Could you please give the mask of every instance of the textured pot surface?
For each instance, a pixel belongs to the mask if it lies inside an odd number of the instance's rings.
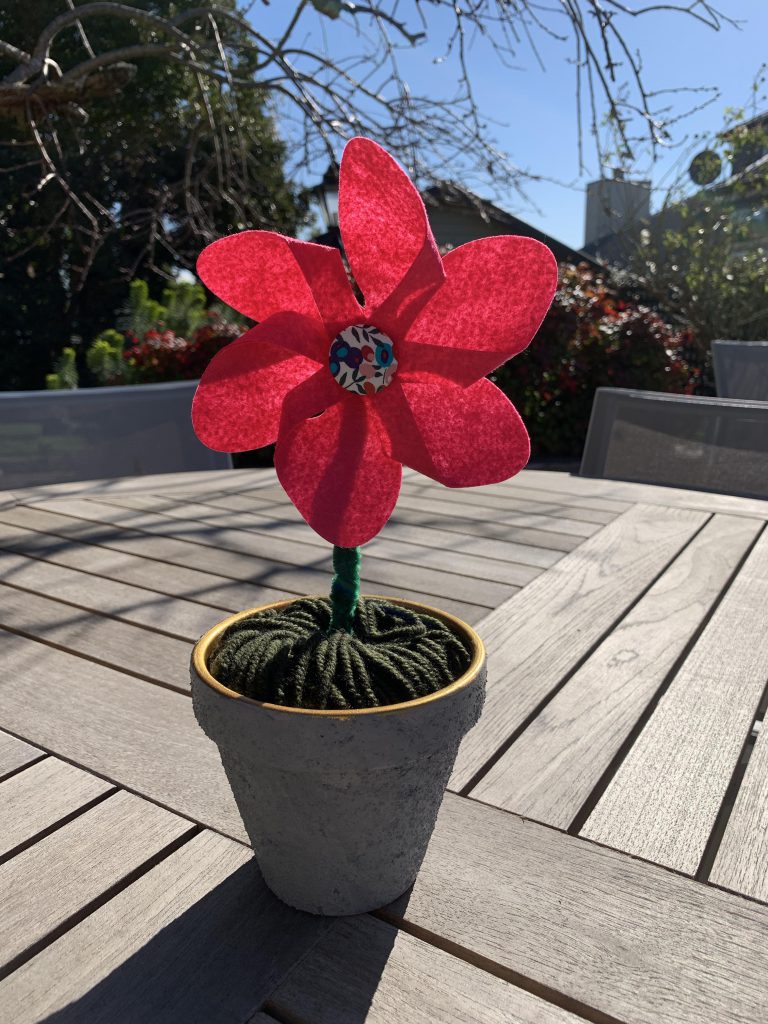
[[[404,601],[396,602],[440,617],[472,645],[473,661],[463,677],[430,697],[395,705],[356,711],[309,711],[260,703],[236,694],[213,679],[206,667],[217,638],[238,615],[226,620],[203,637],[193,651],[191,673],[194,708],[198,722],[216,745],[266,883],[285,903],[316,914],[345,915],[368,911],[396,899],[413,883],[424,856],[462,738],[479,718],[485,690],[485,654],[481,641],[469,626],[438,610]]]

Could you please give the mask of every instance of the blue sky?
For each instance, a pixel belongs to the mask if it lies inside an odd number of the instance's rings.
[[[531,182],[525,186],[532,203],[528,205],[513,192],[497,197],[506,208],[571,245],[580,246],[583,241],[584,187],[599,172],[589,138],[584,141],[589,172],[579,175],[575,105],[575,71],[568,61],[572,48],[545,38],[540,48],[546,70],[542,70],[531,52],[522,48],[515,61],[522,70],[505,69],[495,60],[482,40],[470,51],[469,63],[480,108],[496,123],[491,130],[500,147],[511,154],[518,166],[563,183]],[[718,33],[682,15],[664,12],[625,21],[625,32],[632,46],[641,52],[646,80],[655,89],[700,85],[717,86],[721,95],[715,103],[679,125],[679,139],[687,138],[683,147],[663,154],[657,164],[638,167],[642,175],[651,177],[658,191],[687,165],[697,134],[704,138],[721,126],[725,106],[742,107],[748,102],[755,73],[768,58],[768,0],[714,0],[723,12],[742,20],[741,30],[726,26]],[[446,35],[438,29],[431,39],[400,54],[401,69],[414,91],[449,98],[455,90],[456,68],[450,60],[436,65],[434,59],[443,53]],[[302,17],[301,39],[320,48],[324,38],[332,52],[347,55],[355,43],[340,21],[333,22],[312,11]],[[269,37],[284,28],[287,14],[295,4],[279,0],[266,7],[257,2],[251,12],[251,20]],[[679,112],[691,104],[690,98],[670,97]],[[481,186],[475,190],[491,197]],[[402,2],[401,12],[412,6]]]

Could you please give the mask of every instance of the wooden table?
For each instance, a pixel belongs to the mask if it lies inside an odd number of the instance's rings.
[[[0,907],[0,1021],[297,1024],[484,1022],[712,1024],[768,1020],[768,738],[760,729],[768,677],[768,502],[529,471],[507,484],[454,493],[409,474],[393,520],[364,553],[366,590],[426,599],[477,624],[489,648],[489,691],[484,717],[464,743],[427,857],[412,893],[376,914],[333,921],[293,912],[270,895],[257,873],[214,747],[193,722],[187,671],[190,646],[199,634],[227,613],[289,594],[328,592],[330,550],[302,523],[269,471],[234,471],[55,486],[0,496],[2,675],[0,679]]]

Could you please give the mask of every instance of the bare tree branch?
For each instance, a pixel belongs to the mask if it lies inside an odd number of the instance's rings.
[[[504,70],[519,68],[520,53],[528,52],[544,67],[540,40],[573,46],[580,169],[586,164],[584,139],[592,138],[600,164],[609,158],[630,161],[639,146],[652,152],[670,144],[671,128],[684,114],[670,106],[666,90],[647,85],[640,56],[634,51],[625,27],[638,18],[680,14],[716,30],[737,24],[709,0],[672,0],[662,3],[633,3],[629,0],[429,0],[383,0],[365,4],[328,0],[298,0],[285,4],[285,25],[272,37],[261,30],[253,2],[242,11],[203,2],[167,18],[133,5],[129,0],[66,1],[67,9],[49,22],[35,39],[0,43],[0,56],[14,65],[0,80],[0,114],[25,126],[39,161],[41,187],[57,187],[97,246],[103,233],[115,229],[96,198],[78,194],[71,183],[59,138],[60,118],[80,124],[100,100],[126,87],[142,61],[164,62],[187,69],[197,89],[199,120],[189,131],[181,198],[192,228],[203,240],[216,231],[206,211],[214,195],[247,220],[242,197],[255,187],[250,141],[240,122],[238,96],[253,88],[278,102],[283,127],[290,133],[297,168],[335,159],[344,139],[365,133],[387,145],[420,178],[461,180],[470,186],[477,175],[503,191],[520,190],[533,178],[495,145],[488,117],[479,108],[472,80],[471,48],[477,37],[492,49]],[[447,31],[443,60],[456,62],[456,93],[442,98],[413,92],[400,70],[399,52],[434,41],[438,31]],[[174,197],[158,194],[155,203],[120,226],[138,237],[145,231],[149,251],[170,250],[163,220]],[[318,25],[339,21],[355,31],[359,46],[356,54],[341,59],[331,50],[306,44],[306,32]],[[106,18],[127,23],[136,39],[127,45],[100,51],[88,29]],[[80,60],[59,42],[66,30],[76,30],[83,47]],[[24,145],[18,166],[29,167],[30,150]],[[703,102],[697,92],[692,109]]]

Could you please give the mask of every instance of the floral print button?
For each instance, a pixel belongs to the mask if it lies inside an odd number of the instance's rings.
[[[355,325],[347,328],[336,337],[331,345],[329,357],[329,369],[336,381],[349,392],[362,395],[372,395],[390,384],[397,367],[391,339],[376,327],[369,325]]]

